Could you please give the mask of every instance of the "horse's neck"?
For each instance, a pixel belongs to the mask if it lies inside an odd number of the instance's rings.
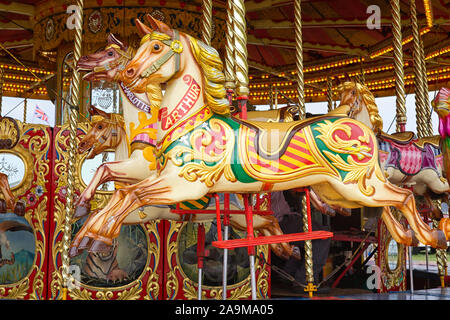
[[[124,129],[119,129],[118,136],[120,139],[120,141],[118,145],[115,150],[115,161],[120,161],[125,160],[129,158],[129,148],[126,135]]]
[[[357,113],[354,117],[354,119],[359,121],[363,123],[370,128],[374,129],[373,126],[372,122],[371,122],[369,113],[366,106],[362,104],[361,111]]]
[[[165,93],[161,102],[160,117],[160,121],[158,121],[158,142],[162,139],[168,131],[177,126],[180,122],[189,117],[201,109],[206,104],[204,98],[204,89],[203,85],[202,74],[197,64],[191,56],[189,55],[193,60],[186,63],[183,74],[175,79],[168,81]]]
[[[124,120],[127,137],[131,137],[130,125],[133,124],[135,128],[139,123],[139,112],[144,112],[135,106],[134,106],[129,99],[119,84],[120,95],[122,99],[123,113]],[[143,102],[148,105],[150,105],[150,102],[146,93],[137,93],[133,92],[134,95]]]

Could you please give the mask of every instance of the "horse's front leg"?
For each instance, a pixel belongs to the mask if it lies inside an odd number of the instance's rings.
[[[97,169],[93,177],[75,204],[76,208],[74,215],[74,218],[78,219],[89,214],[91,207],[90,202],[94,196],[96,191],[99,186],[107,182],[112,181],[123,183],[133,184],[138,182],[149,176],[151,173],[148,162],[141,159],[129,159],[122,161],[117,161],[102,163]]]
[[[116,191],[106,207],[88,219],[75,237],[72,243],[71,256],[81,253],[78,250],[90,247],[90,251],[101,251],[105,249],[105,245],[111,245],[114,238],[118,237],[122,225],[124,220],[128,214],[142,206],[153,205],[165,205],[172,204],[188,200],[194,200],[200,198],[208,193],[208,189],[203,183],[197,182],[189,182],[175,174],[171,175],[162,175],[156,178],[150,177],[136,184],[122,188]]]

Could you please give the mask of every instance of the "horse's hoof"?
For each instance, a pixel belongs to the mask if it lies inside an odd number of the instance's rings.
[[[420,243],[416,236],[415,235],[415,234],[413,230],[409,230],[406,232],[410,235],[411,243],[407,245],[413,247],[417,247]]]
[[[16,203],[14,209],[14,213],[19,216],[24,216],[25,214],[25,204],[22,202],[20,201]]]
[[[434,243],[433,246],[434,248],[443,249],[447,249],[447,241],[444,232],[438,229],[433,229],[432,231]]]
[[[85,249],[89,247],[91,243],[92,239],[88,237],[84,237],[81,241],[78,247],[80,249]]]
[[[82,251],[75,247],[71,247],[69,250],[69,257],[71,258],[75,257],[81,253]]]
[[[89,214],[91,210],[91,204],[88,202],[83,202],[79,204],[78,205],[75,210],[73,217],[73,218],[78,219],[79,219]]]
[[[109,245],[101,241],[97,240],[95,240],[92,244],[89,250],[89,252],[96,252],[103,253],[107,253],[111,251],[112,246]]]
[[[7,212],[7,208],[6,201],[2,199],[0,199],[0,213],[5,213]]]

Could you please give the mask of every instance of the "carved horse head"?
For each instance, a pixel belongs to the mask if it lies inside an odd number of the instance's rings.
[[[114,149],[119,145],[121,141],[126,135],[124,129],[124,124],[122,116],[118,114],[107,113],[91,105],[90,112],[92,116],[91,124],[91,128],[78,144],[78,151],[80,154],[88,151],[87,159],[92,159],[97,155],[107,150]]]
[[[112,34],[109,34],[108,39],[108,44],[104,50],[81,57],[77,64],[77,69],[80,71],[91,71],[83,77],[84,80],[89,81],[103,80],[108,81],[117,81],[119,73],[133,56],[133,49],[126,46]]]
[[[375,98],[366,86],[360,84],[352,81],[348,81],[338,86],[338,90],[340,97],[340,105],[347,105],[351,107],[348,116],[362,122],[371,128],[375,132],[381,132],[383,128],[383,122],[378,112],[378,108],[375,102]]]

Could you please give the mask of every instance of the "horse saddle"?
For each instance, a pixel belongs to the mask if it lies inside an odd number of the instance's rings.
[[[403,145],[411,143],[415,138],[415,133],[410,131],[407,131],[403,132],[399,132],[391,134],[386,134],[388,133],[382,132],[379,136],[384,140],[388,140],[393,142],[397,144]]]
[[[303,128],[313,123],[323,119],[332,118],[327,115],[322,115],[297,121],[281,123],[279,122],[263,122],[238,119],[234,119],[243,125],[249,128],[255,132],[254,143],[255,148],[258,155],[264,158],[274,160],[279,158],[284,152],[287,146],[294,135]]]

